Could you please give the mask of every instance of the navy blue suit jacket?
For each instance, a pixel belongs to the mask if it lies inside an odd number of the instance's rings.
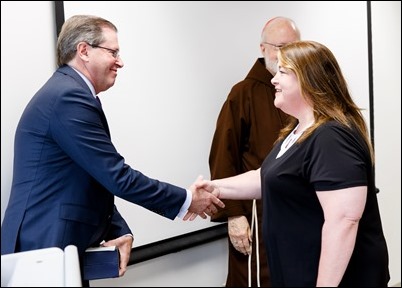
[[[69,66],[61,66],[34,96],[25,109],[16,130],[12,189],[1,229],[1,253],[5,254],[49,247],[58,247],[63,248],[71,244],[76,245],[81,256],[85,249],[103,239],[110,240],[131,232],[128,226],[117,210],[114,204],[114,195],[171,219],[176,217],[186,197],[185,189],[150,178],[131,168],[116,150],[111,140],[108,124],[100,104],[94,97],[84,80]]]

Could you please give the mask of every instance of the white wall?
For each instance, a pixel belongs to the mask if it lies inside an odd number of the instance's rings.
[[[390,265],[391,279],[390,284],[401,283],[401,185],[401,82],[401,1],[372,1],[373,56],[374,102],[375,142],[376,162],[376,185],[380,188],[379,201],[384,229],[390,255]]]
[[[234,2],[225,7],[223,2],[204,2],[206,6],[183,5],[181,9],[161,10],[161,3],[154,3],[152,14],[141,14],[138,9],[127,11],[118,7],[122,2],[99,2],[95,5],[83,1],[80,7],[93,15],[102,4],[109,8],[107,13],[120,30],[119,38],[126,67],[121,70],[116,85],[101,97],[108,115],[114,141],[123,155],[130,155],[128,161],[151,176],[187,187],[199,172],[208,176],[207,157],[210,141],[218,112],[231,86],[245,76],[258,55],[259,33],[266,20],[274,15],[284,15],[294,18],[302,30],[302,38],[321,41],[333,49],[350,83],[354,95],[368,95],[366,82],[367,69],[361,59],[367,59],[367,49],[357,49],[367,43],[366,33],[353,33],[367,25],[360,12],[365,2],[353,2],[343,10],[340,2],[322,2],[318,4],[303,1],[285,2],[286,10],[269,2]],[[1,1],[1,70],[1,220],[3,217],[11,186],[14,131],[22,111],[29,99],[55,70],[55,39],[53,1],[22,2]],[[374,2],[372,3],[373,13],[374,84],[375,110],[375,138],[377,158],[377,185],[380,189],[380,206],[390,253],[391,285],[400,282],[401,205],[400,162],[401,101],[400,76],[400,2]],[[124,278],[93,281],[92,286],[221,286],[226,279],[227,257],[226,238],[217,241],[131,266]],[[174,33],[151,33],[143,33],[159,19],[169,20],[167,12],[178,11],[177,18],[187,14],[193,29],[174,21],[165,21],[164,25],[175,28]],[[161,217],[148,215],[133,227],[140,244],[150,241],[146,236],[153,233],[149,227],[161,223]],[[163,238],[180,233],[183,223],[173,222],[173,226],[155,236]],[[132,20],[151,21],[144,25],[133,25],[126,29],[128,23],[121,15],[131,14]],[[124,214],[139,208],[119,202]],[[199,109],[209,117],[200,122],[193,115]],[[177,84],[187,80],[186,98],[177,96],[184,90]],[[209,72],[196,80],[190,76],[203,69]],[[163,80],[180,71],[181,78],[168,82]],[[208,56],[212,53],[220,54],[211,67]],[[175,41],[188,38],[189,46],[181,47]],[[368,109],[366,98],[359,98],[359,104]],[[196,94],[200,89],[207,89],[205,95]],[[194,53],[194,48],[200,48],[205,53]],[[205,225],[210,224],[200,221],[194,225]],[[326,13],[316,13],[321,7]],[[322,22],[324,26],[317,27],[316,22]],[[157,89],[164,85],[163,94]],[[253,13],[246,13],[246,9],[253,9]],[[354,17],[354,21],[347,21],[348,17]],[[175,57],[176,48],[181,54]],[[336,21],[328,21],[335,15]],[[141,66],[148,61],[149,67]],[[217,38],[208,42],[210,36]],[[183,118],[174,118],[181,113]],[[357,8],[360,13],[352,14]],[[345,24],[349,29],[344,33]]]

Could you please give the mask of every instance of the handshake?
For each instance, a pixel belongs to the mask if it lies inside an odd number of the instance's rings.
[[[190,205],[186,214],[183,218],[184,221],[188,220],[192,221],[198,216],[204,219],[218,212],[218,207],[223,208],[225,207],[224,203],[219,199],[219,189],[214,185],[212,181],[202,179],[202,176],[199,176],[189,189],[192,193],[192,200]]]

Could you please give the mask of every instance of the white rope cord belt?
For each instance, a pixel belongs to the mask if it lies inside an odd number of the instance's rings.
[[[257,212],[256,199],[254,199],[253,202],[252,212],[251,231],[251,237],[253,237],[253,233],[255,232],[256,250],[256,256],[257,276],[256,274],[257,280],[257,287],[260,287],[260,268],[259,251],[259,247],[258,226],[258,219]],[[251,284],[251,273],[252,269],[251,265],[251,261],[253,253],[253,249],[251,249],[248,260],[248,287],[252,287]]]

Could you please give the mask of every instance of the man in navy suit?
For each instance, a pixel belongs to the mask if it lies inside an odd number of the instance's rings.
[[[1,228],[1,254],[5,254],[49,247],[59,247],[63,249],[69,245],[76,245],[81,258],[88,247],[97,246],[104,240],[106,246],[117,245],[121,256],[119,276],[124,275],[128,263],[133,241],[132,232],[114,205],[114,195],[141,206],[172,220],[177,216],[185,220],[190,215],[200,215],[203,219],[217,212],[217,207],[224,207],[223,203],[212,194],[205,191],[197,192],[193,185],[186,189],[148,177],[130,167],[116,149],[111,140],[108,125],[100,103],[97,94],[108,89],[114,85],[118,70],[125,65],[120,57],[117,30],[114,24],[100,17],[85,15],[78,15],[70,18],[64,23],[57,42],[57,60],[59,68],[29,102],[22,115],[16,131],[15,140],[13,182],[9,201]]]

